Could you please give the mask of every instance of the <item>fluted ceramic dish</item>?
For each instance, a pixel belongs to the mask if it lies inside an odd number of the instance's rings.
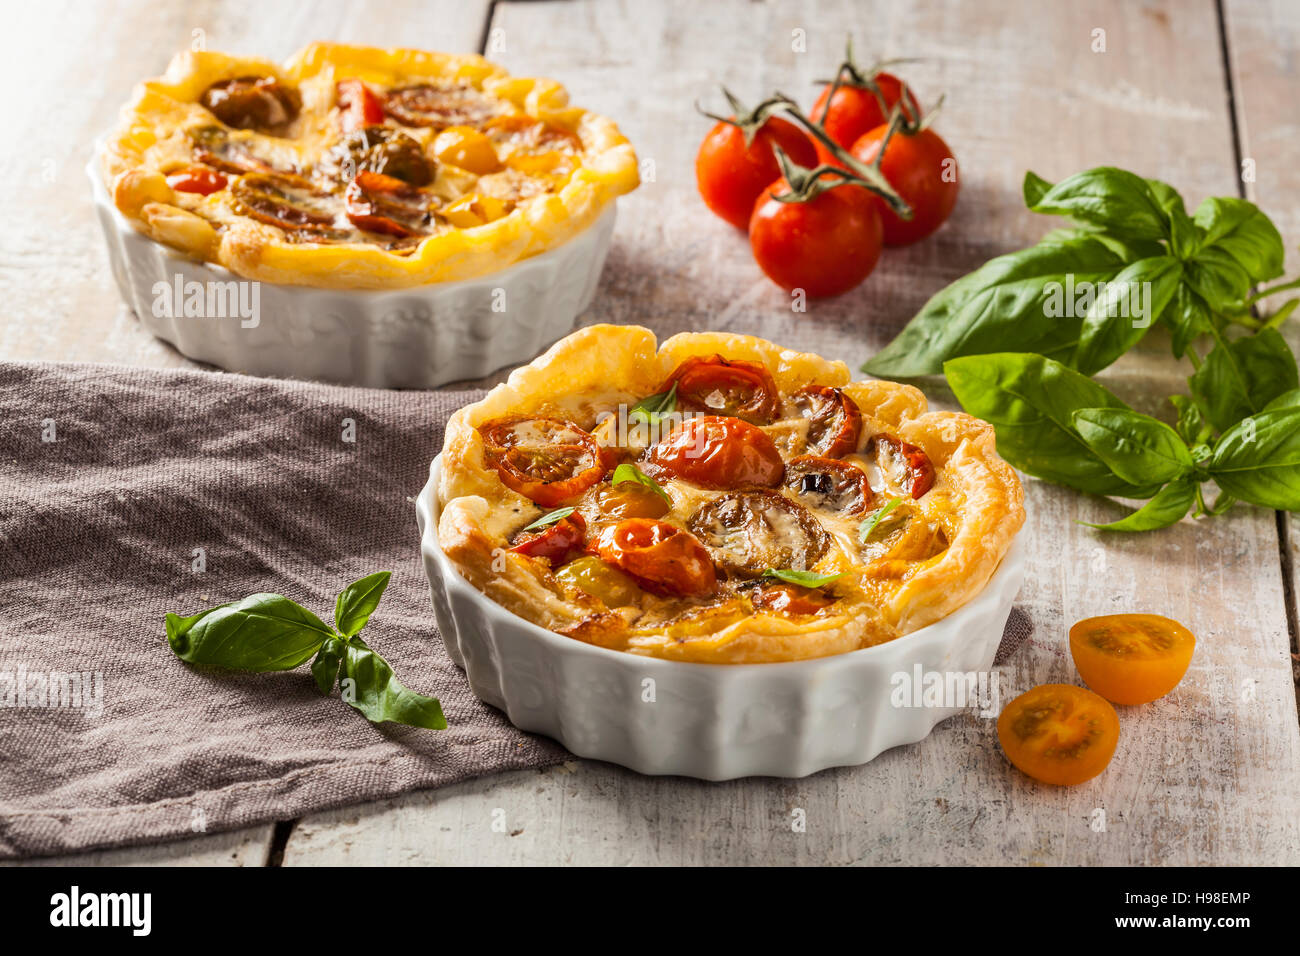
[[[106,239],[112,271],[122,297],[147,329],[189,358],[246,374],[313,379],[372,387],[429,388],[455,381],[482,377],[501,367],[528,361],[572,329],[575,318],[591,303],[610,244],[616,215],[613,202],[597,221],[567,243],[496,272],[472,279],[390,291],[316,289],[311,287],[259,283],[259,310],[255,326],[237,317],[188,317],[158,306],[160,288],[172,289],[180,283],[250,282],[220,266],[192,260],[136,231],[113,203],[103,182],[97,151],[87,170],[92,182],[96,211]]]
[[[437,488],[440,459],[434,459],[429,480],[416,501],[423,562],[430,583],[436,619],[450,658],[465,671],[474,694],[485,702],[504,711],[515,727],[554,738],[576,755],[615,763],[646,774],[675,774],[717,781],[749,776],[802,777],[830,767],[864,764],[886,749],[924,739],[938,722],[963,710],[959,707],[895,707],[892,702],[896,674],[977,673],[989,671],[1024,574],[1025,544],[1019,536],[982,592],[948,617],[894,641],[839,655],[786,663],[723,665],[676,662],[607,649],[556,634],[510,613],[467,582],[439,546]]]

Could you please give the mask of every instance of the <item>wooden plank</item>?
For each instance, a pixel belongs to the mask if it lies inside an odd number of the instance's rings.
[[[7,11],[0,74],[9,90],[31,90],[34,76],[40,78],[39,94],[14,97],[0,133],[0,155],[6,156],[6,176],[0,178],[0,204],[9,213],[0,241],[0,358],[93,361],[164,367],[193,364],[143,330],[120,301],[110,273],[84,170],[94,138],[111,126],[136,81],[162,71],[173,53],[189,46],[199,30],[208,48],[282,59],[312,39],[464,51],[477,49],[487,17],[488,0],[397,0],[369,9],[339,0],[302,4],[273,4],[251,0],[196,6],[183,0],[133,1],[104,6],[59,2],[25,3]],[[116,865],[148,864],[264,865],[271,845],[270,825],[168,844],[64,857],[49,862]]]
[[[1250,3],[1231,0],[1224,5],[1225,33],[1229,52],[1246,195],[1265,211],[1281,231],[1288,255],[1288,279],[1300,273],[1300,174],[1293,160],[1293,146],[1300,138],[1300,120],[1293,106],[1300,93],[1300,70],[1295,63],[1294,51],[1300,48],[1300,7],[1285,3]],[[1300,653],[1295,624],[1295,595],[1300,588],[1300,516],[1286,516],[1288,569],[1292,577],[1292,644],[1294,679],[1300,696]],[[1294,351],[1300,349],[1300,325],[1293,319],[1283,329]],[[1265,301],[1268,311],[1276,309],[1290,297],[1285,293]]]
[[[274,826],[268,824],[240,830],[155,845],[147,845],[23,861],[2,861],[0,866],[194,866],[267,866]]]
[[[720,0],[709,4],[505,3],[495,9],[500,61],[514,72],[551,74],[569,87],[574,101],[616,117],[654,170],[654,179],[622,202],[615,248],[589,321],[639,321],[661,334],[714,327],[752,332],[857,364],[886,342],[932,291],[990,256],[1035,241],[1047,224],[1020,208],[1019,185],[1026,167],[1054,179],[1093,165],[1112,163],[1173,182],[1194,203],[1206,195],[1236,192],[1215,4],[1007,4],[993,17],[985,6],[954,3],[810,2],[776,5]],[[1201,639],[1188,679],[1168,699],[1143,709],[1124,708],[1120,751],[1106,775],[1068,791],[1039,787],[1009,769],[997,748],[992,722],[972,716],[951,719],[921,744],[889,752],[871,764],[795,781],[753,780],[720,785],[645,778],[605,765],[577,763],[570,773],[518,774],[305,820],[290,838],[285,862],[664,863],[697,862],[1187,864],[1296,863],[1300,855],[1294,796],[1300,786],[1300,741],[1287,656],[1283,590],[1272,514],[1244,509],[1219,522],[1187,523],[1152,537],[1105,538],[1073,522],[1114,516],[1118,509],[1041,483],[1029,482],[1031,568],[1022,599],[1039,626],[1034,640],[1003,669],[1005,698],[1044,681],[1077,681],[1064,640],[1067,624],[1083,616],[1129,609],[1163,612],[1187,623]],[[750,101],[777,87],[811,100],[811,81],[833,67],[847,29],[882,55],[926,57],[906,72],[927,101],[946,89],[950,99],[936,127],[953,147],[963,170],[963,194],[951,223],[926,244],[888,254],[875,276],[860,290],[792,316],[786,295],[760,278],[742,237],[704,214],[694,191],[692,160],[705,126],[689,105],[722,82]],[[1186,370],[1169,359],[1167,342],[1156,338],[1104,376],[1138,407],[1166,414],[1159,397],[1178,390]],[[790,833],[794,808],[807,810],[808,832]],[[489,827],[497,807],[510,823],[504,836]],[[1106,53],[1092,52],[1093,30],[1106,30]],[[806,54],[792,50],[794,30],[806,30]]]
[[[137,81],[162,72],[171,56],[200,39],[210,49],[282,59],[307,42],[325,40],[458,51],[479,49],[489,0],[395,0],[375,8],[334,0],[309,4],[277,4],[248,0],[195,6],[182,0],[126,2],[95,7],[54,1],[17,5],[7,16],[0,76],[12,90],[30,90],[35,76],[41,78],[37,95],[16,96],[0,134],[0,154],[5,156],[8,175],[0,179],[0,202],[10,214],[11,226],[0,235],[0,358],[99,361],[148,366],[191,366],[195,365],[145,331],[121,302],[111,276],[84,171],[94,139],[109,129]]]

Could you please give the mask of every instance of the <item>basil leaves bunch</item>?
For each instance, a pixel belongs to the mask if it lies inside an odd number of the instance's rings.
[[[1070,217],[1077,226],[1053,231],[1035,246],[996,258],[934,295],[893,342],[864,365],[864,370],[881,377],[911,377],[941,373],[944,362],[956,357],[1000,351],[1031,352],[1050,357],[1089,376],[1111,364],[1159,322],[1171,330],[1174,355],[1181,357],[1202,335],[1214,336],[1216,350],[1227,348],[1222,332],[1230,323],[1257,329],[1260,324],[1250,316],[1250,288],[1282,274],[1284,252],[1281,237],[1272,222],[1251,202],[1233,198],[1209,198],[1189,217],[1179,194],[1167,184],[1112,167],[1098,167],[1052,185],[1029,171],[1023,185],[1025,203],[1033,212]],[[1051,308],[1058,289],[1097,288],[1103,283],[1112,289],[1149,288],[1142,317],[1103,294],[1083,296]],[[1284,319],[1296,303],[1289,303],[1274,319]]]
[[[439,700],[411,691],[398,680],[389,664],[359,637],[387,587],[392,572],[382,570],[356,581],[336,597],[335,628],[331,628],[309,610],[279,594],[259,593],[185,617],[168,613],[165,620],[166,637],[175,655],[187,663],[239,671],[258,672],[292,670],[311,660],[310,670],[322,695],[331,693],[337,681],[342,684],[342,699],[375,723],[390,722],[431,729],[447,729]]]
[[[1180,395],[1171,400],[1180,414],[1176,428],[1133,410],[1107,389],[1056,360],[1029,353],[999,353],[950,359],[943,367],[950,385],[965,410],[994,424],[999,451],[1012,465],[1031,475],[1097,495],[1150,500],[1120,521],[1094,527],[1115,531],[1146,531],[1173,525],[1195,507],[1197,514],[1219,514],[1238,500],[1285,510],[1300,510],[1300,388],[1291,387],[1217,434],[1197,402]],[[1200,485],[1212,479],[1222,491],[1214,506],[1207,505]],[[1274,329],[1259,334],[1282,338]]]
[[[1276,328],[1300,303],[1291,299],[1264,321],[1251,313],[1262,297],[1300,286],[1300,279],[1251,294],[1251,289],[1283,273],[1284,250],[1277,228],[1253,203],[1233,198],[1207,198],[1191,216],[1172,186],[1116,168],[1099,166],[1053,185],[1029,171],[1022,192],[1032,211],[1068,217],[1076,225],[1054,231],[1030,248],[996,258],[934,295],[895,340],[862,368],[880,377],[911,377],[943,373],[965,410],[994,424],[1001,455],[1025,473],[1090,493],[1148,501],[1121,521],[1096,527],[1120,531],[1150,530],[1175,523],[1193,509],[1197,515],[1223,512],[1237,500],[1285,510],[1300,510],[1300,378],[1295,357]],[[1173,354],[1190,360],[1189,395],[1173,396],[1177,427],[1138,413],[1090,377],[1137,344],[1157,322],[1170,329]],[[1201,485],[1212,479],[1222,492],[1212,507],[1206,503]],[[1141,295],[1125,303],[1114,292]]]

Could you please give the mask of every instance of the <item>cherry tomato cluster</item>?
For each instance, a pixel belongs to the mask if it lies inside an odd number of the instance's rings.
[[[933,130],[907,85],[893,74],[874,68],[865,71],[854,64],[851,48],[833,80],[826,83],[808,116],[790,98],[777,94],[748,110],[724,88],[732,112],[728,117],[706,114],[717,121],[700,146],[695,165],[700,194],[710,210],[737,228],[747,230],[755,260],[766,275],[788,291],[801,290],[809,297],[835,296],[854,288],[872,272],[884,247],[915,243],[937,230],[953,210],[959,189],[953,153]]]

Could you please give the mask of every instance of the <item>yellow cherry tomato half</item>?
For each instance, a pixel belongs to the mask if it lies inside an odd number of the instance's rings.
[[[1070,648],[1078,672],[1088,686],[1112,702],[1124,705],[1136,705],[1153,701],[1166,695],[1178,685],[1188,669],[1195,647],[1195,637],[1186,627],[1168,618],[1152,614],[1118,614],[1083,619],[1072,626],[1069,633]]]
[[[494,197],[473,193],[460,198],[440,211],[441,216],[458,228],[473,228],[496,220],[504,216],[507,210],[504,202]]]
[[[452,126],[440,132],[434,140],[433,147],[434,152],[440,162],[450,164],[479,175],[486,175],[502,168],[494,144],[487,136],[472,127],[462,126]]]
[[[1093,691],[1075,685],[1045,684],[1032,689],[1008,702],[998,719],[997,730],[1002,748],[1012,764],[1034,779],[1053,785],[1071,786],[1088,780],[1103,772],[1113,756],[1119,738],[1119,719],[1112,705]]]

